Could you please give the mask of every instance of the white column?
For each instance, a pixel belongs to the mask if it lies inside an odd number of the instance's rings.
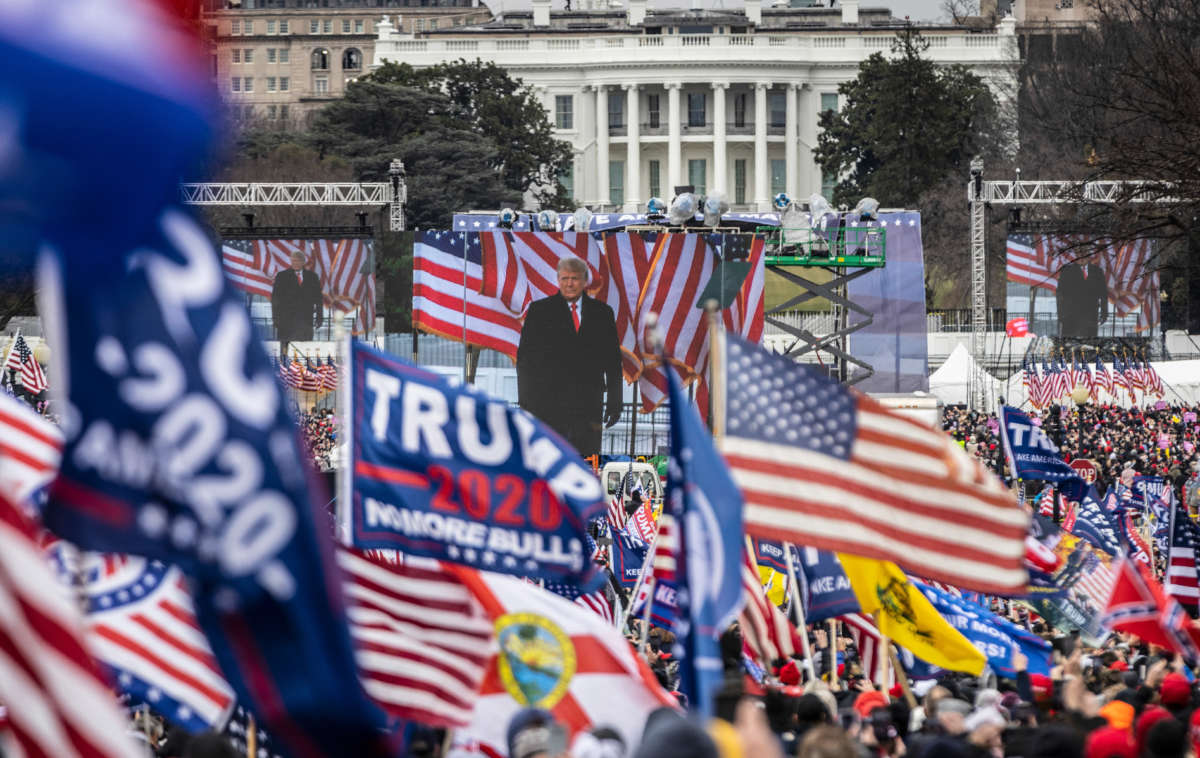
[[[665,84],[668,94],[668,167],[665,187],[663,187],[664,199],[669,203],[674,196],[674,187],[683,184],[681,170],[681,150],[680,91],[681,85],[678,81]]]
[[[714,164],[712,189],[724,192],[728,198],[732,198],[732,191],[728,184],[727,170],[726,103],[726,91],[729,86],[728,82],[713,82],[713,89],[713,160]]]
[[[609,194],[609,135],[607,90],[604,85],[595,85],[596,103],[595,107],[596,117],[597,170],[595,199],[598,204],[607,205],[610,201]]]
[[[798,189],[804,199],[821,188],[820,174],[813,156],[817,143],[817,112],[819,101],[819,95],[810,83],[806,83],[800,86],[799,99],[799,123],[798,138],[800,143],[798,176]]]
[[[754,146],[755,166],[755,179],[754,184],[755,190],[754,203],[759,212],[770,210],[768,157],[767,150],[767,99],[768,83],[758,82],[755,87],[755,120],[754,124],[755,134]]]
[[[640,133],[639,88],[637,84],[625,85],[627,97],[626,109],[627,127],[627,138],[625,211],[631,213],[637,213],[640,196],[641,183],[640,174]]]
[[[794,200],[798,198],[797,129],[798,108],[797,93],[797,84],[789,83],[786,87],[785,155],[786,166],[785,181],[785,189],[788,195]]]

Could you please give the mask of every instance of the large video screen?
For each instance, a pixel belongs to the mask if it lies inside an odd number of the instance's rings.
[[[279,324],[281,316],[295,321],[298,310],[310,308],[319,290],[322,329],[308,339],[327,339],[333,313],[352,314],[354,334],[366,334],[374,331],[376,311],[376,278],[373,240],[361,238],[338,238],[334,239],[228,239],[222,242],[222,261],[226,274],[236,287],[249,294],[251,311],[257,320]],[[287,309],[288,313],[276,314],[275,308]],[[291,269],[297,265],[303,273],[298,274]]]
[[[1123,242],[1103,239],[1091,240],[1069,235],[1035,234],[1010,234],[1007,243],[1006,268],[1008,318],[1027,317],[1033,332],[1039,336],[1075,338],[1150,336],[1157,333],[1160,321],[1158,273],[1150,265],[1153,242],[1146,240]]]

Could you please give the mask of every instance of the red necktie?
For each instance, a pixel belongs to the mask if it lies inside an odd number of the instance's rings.
[[[297,273],[298,284],[302,287],[303,283],[302,276],[302,271],[298,270],[296,273]]]
[[[575,331],[578,332],[580,328],[580,321],[577,309],[577,303],[571,303],[572,318],[573,320]]]

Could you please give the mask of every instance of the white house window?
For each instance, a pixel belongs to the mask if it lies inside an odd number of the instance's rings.
[[[275,48],[267,48],[266,52],[267,58],[267,63],[272,64],[277,63],[277,52]]]
[[[354,34],[360,34],[364,33],[364,24],[363,20],[359,19],[354,21]]]
[[[279,62],[284,64],[289,63],[290,54],[288,48],[283,48],[278,50],[278,58]]]
[[[266,77],[266,88],[267,92],[276,92],[276,77]]]
[[[351,31],[351,21],[348,19],[342,19],[342,34],[349,34]]]
[[[277,21],[273,20],[266,20],[266,33],[269,35],[273,35],[277,33]]]
[[[232,62],[234,64],[239,64],[241,61],[241,50],[236,48],[231,50]]]
[[[231,35],[237,36],[241,34],[241,20],[234,20],[231,24]]]
[[[240,77],[231,77],[231,92],[241,92],[241,81]]]
[[[248,93],[253,92],[253,77],[244,77],[243,82],[243,92]]]
[[[289,91],[290,85],[290,78],[285,76],[286,77],[280,77],[279,82],[279,89],[284,92]]]
[[[279,20],[279,34],[290,34],[290,22],[287,20]]]
[[[243,52],[243,62],[248,64],[253,62],[253,57],[254,49],[245,49]]]
[[[318,94],[327,94],[329,81],[327,77],[318,77],[314,79],[314,92]]]
[[[311,20],[309,25],[310,33],[313,34],[318,34],[320,30],[320,22],[317,20]]]
[[[313,51],[311,58],[311,66],[312,70],[329,70],[329,50],[320,48]]]
[[[342,61],[342,68],[345,70],[358,70],[362,68],[362,54],[357,48],[349,48],[343,52]]]

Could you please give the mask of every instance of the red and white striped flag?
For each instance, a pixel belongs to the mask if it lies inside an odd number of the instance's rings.
[[[864,674],[873,682],[887,688],[891,687],[895,680],[891,665],[889,652],[882,647],[883,638],[870,618],[862,614],[854,613],[837,617],[846,627],[853,639],[858,650]],[[836,642],[831,640],[830,645]]]
[[[744,529],[753,536],[895,562],[917,575],[992,595],[1022,592],[1028,579],[1023,561],[1029,517],[996,476],[957,446],[949,436],[887,410],[876,401],[852,391],[812,370],[732,336],[725,340],[727,430],[719,445],[745,498]]]
[[[591,234],[572,232],[530,232],[491,231],[480,233],[482,249],[483,275],[480,291],[483,295],[498,299],[513,315],[521,315],[532,301],[558,293],[557,266],[560,260],[570,257],[581,259],[588,265],[589,279],[586,288],[589,293],[594,293],[602,287],[604,262],[600,247]]]
[[[37,542],[35,527],[16,505],[0,495],[0,625],[0,701],[7,706],[8,727],[23,755],[59,758],[134,758],[138,755],[125,732],[125,722],[110,691],[84,646],[81,618],[66,594],[54,590],[56,581]]]
[[[71,546],[55,539],[46,546],[47,555],[68,587],[80,587],[86,607],[87,642],[96,657],[111,671],[120,689],[151,705],[159,713],[190,730],[197,731],[218,726],[234,703],[234,694],[221,673],[206,638],[195,619],[193,603],[182,573],[176,568],[138,557],[110,554],[86,553],[81,555]]]
[[[604,235],[605,276],[600,289],[596,296],[613,309],[621,345],[624,377],[630,382],[635,381],[642,369],[637,305],[644,283],[648,278],[653,247],[648,241],[648,235],[632,233],[616,233]]]
[[[338,563],[346,573],[345,589],[351,630],[361,677],[366,693],[390,714],[402,719],[438,726],[458,727],[469,723],[486,663],[495,650],[491,641],[493,628],[459,579],[436,562],[408,559],[402,564],[379,561],[353,549],[339,549]]]
[[[235,287],[246,292],[270,298],[273,286],[273,277],[266,274],[256,259],[253,244],[248,241],[227,241],[222,244],[222,265],[226,276]]]
[[[615,530],[619,530],[624,528],[626,517],[622,496],[619,492],[613,495],[608,506],[606,517],[610,527]]]
[[[36,395],[48,388],[48,383],[42,369],[22,335],[18,334],[15,338],[6,361],[4,368],[16,371],[26,392]]]
[[[802,643],[795,628],[786,617],[766,596],[758,572],[758,568],[748,549],[743,551],[742,566],[742,579],[745,601],[740,617],[740,624],[745,642],[761,665],[769,669],[776,660],[791,658],[797,650],[802,649]]]
[[[35,491],[49,483],[57,474],[63,443],[63,435],[58,427],[29,408],[24,402],[0,393],[0,491],[19,503],[24,503]]]
[[[515,360],[521,332],[521,321],[499,299],[481,294],[483,272],[480,234],[462,232],[430,231],[419,234],[414,246],[413,283],[413,325],[422,331],[469,344],[496,350]]]

